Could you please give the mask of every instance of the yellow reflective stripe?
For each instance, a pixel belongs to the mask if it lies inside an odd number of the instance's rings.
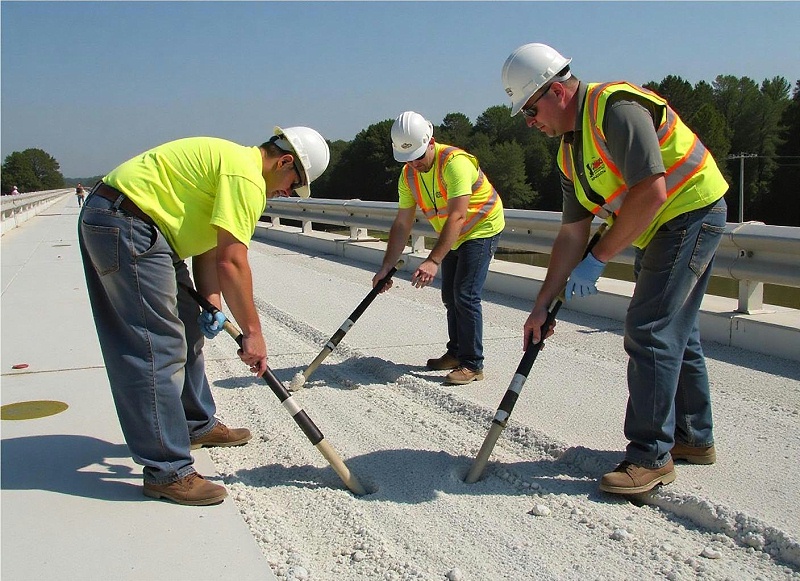
[[[573,163],[571,151],[572,151],[571,146],[562,142],[561,149],[561,162],[562,170],[564,174],[570,181],[574,181],[573,174]]]

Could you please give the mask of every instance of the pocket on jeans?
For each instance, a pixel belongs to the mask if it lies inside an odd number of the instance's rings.
[[[81,227],[86,250],[97,273],[102,276],[115,272],[119,270],[119,242],[120,230],[116,227],[91,225],[82,222]]]
[[[689,265],[698,278],[704,274],[715,254],[722,236],[725,230],[725,226],[719,226],[703,223],[700,229]]]

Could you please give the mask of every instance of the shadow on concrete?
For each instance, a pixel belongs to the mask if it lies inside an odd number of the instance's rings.
[[[128,447],[123,444],[115,444],[93,437],[73,435],[42,435],[3,439],[0,447],[2,476],[0,483],[1,490],[45,490],[68,495],[114,501],[136,501],[147,500],[141,495],[141,485],[122,481],[134,478],[141,481],[141,472],[121,462],[113,462],[118,458],[130,458]]]
[[[360,384],[393,383],[406,374],[429,378],[424,372],[431,373],[426,367],[400,364],[378,357],[354,356],[340,362],[324,362],[312,373],[303,386],[304,390],[323,386],[336,389],[346,390],[356,388]],[[259,384],[268,387],[264,379],[252,376],[238,376],[214,381],[213,386],[225,389],[237,389]],[[304,371],[307,366],[301,367],[289,367],[272,370],[274,374],[290,392],[293,378]]]

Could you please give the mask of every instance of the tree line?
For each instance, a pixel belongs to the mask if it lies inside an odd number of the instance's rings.
[[[800,183],[800,79],[792,89],[783,77],[766,78],[760,85],[747,77],[719,76],[711,84],[701,81],[693,86],[681,77],[671,75],[658,82],[643,85],[667,99],[673,108],[711,151],[730,186],[726,199],[729,207],[728,221],[738,220],[740,193],[744,199],[744,218],[776,225],[800,226],[800,196],[797,190]],[[437,141],[460,147],[475,155],[508,208],[561,211],[561,192],[556,160],[559,141],[526,126],[523,116],[511,117],[508,105],[488,107],[473,123],[461,112],[448,113],[434,131]],[[393,119],[386,119],[373,124],[360,132],[350,141],[338,140],[330,142],[331,162],[328,169],[313,185],[314,198],[396,201],[400,166],[392,156],[390,132]],[[58,188],[78,181],[93,184],[96,178],[74,178],[65,181],[54,158],[40,149],[28,149],[7,156],[2,167],[2,193],[9,193],[15,184],[23,192]]]
[[[664,97],[713,154],[730,186],[726,199],[729,207],[728,221],[738,221],[740,190],[744,199],[744,220],[757,220],[776,225],[800,226],[800,84],[797,80],[794,91],[783,77],[765,80],[759,85],[747,77],[719,76],[710,84],[702,80],[693,86],[679,76],[668,76],[660,82],[643,85]],[[561,192],[556,156],[560,140],[547,137],[537,130],[528,128],[522,115],[511,117],[508,105],[488,107],[473,123],[461,112],[448,113],[433,132],[437,141],[463,148],[477,157],[484,171],[500,194],[506,208],[561,211]],[[392,156],[390,131],[393,120],[387,119],[369,126],[349,141],[338,140],[331,143],[331,163],[328,170],[313,184],[314,197],[322,198],[396,201],[400,166]],[[744,182],[740,180],[743,162]]]

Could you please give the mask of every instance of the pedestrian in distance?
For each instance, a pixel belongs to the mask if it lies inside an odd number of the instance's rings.
[[[418,206],[438,234],[437,242],[425,261],[416,269],[411,278],[412,285],[420,289],[431,284],[441,266],[441,296],[447,312],[448,341],[444,355],[427,360],[427,367],[434,370],[450,370],[445,379],[446,384],[466,384],[484,379],[483,328],[481,294],[488,272],[489,264],[496,250],[505,222],[502,202],[498,193],[480,168],[477,158],[461,149],[436,142],[433,135],[433,125],[418,113],[408,110],[395,119],[391,131],[394,159],[404,164],[398,183],[399,202],[397,215],[391,228],[380,271],[373,277],[373,287],[379,283],[396,263],[407,244]],[[393,286],[391,279],[384,288],[384,292]]]
[[[84,201],[85,195],[84,189],[81,183],[78,183],[76,187],[76,194],[78,205],[79,207],[83,205]]]
[[[524,114],[527,125],[561,141],[558,158],[563,194],[562,224],[554,244],[546,278],[523,328],[524,344],[540,341],[548,306],[564,288],[566,302],[598,293],[596,284],[607,262],[631,244],[635,247],[635,287],[625,319],[624,346],[629,358],[627,377],[628,397],[624,429],[628,444],[623,462],[600,480],[600,490],[618,494],[637,494],[675,480],[674,459],[696,464],[712,464],[716,460],[709,381],[699,335],[698,312],[712,272],[712,262],[726,226],[726,205],[723,197],[728,187],[711,154],[662,97],[628,82],[585,83],[571,73],[569,60],[547,45],[532,42],[515,49],[502,67],[502,84],[511,101],[511,115]],[[582,259],[594,216],[605,219],[611,226],[587,256]]]
[[[224,328],[225,315],[202,312],[184,285],[193,286],[186,260],[192,258],[192,273],[197,291],[219,309],[223,297],[243,334],[239,356],[258,377],[267,371],[267,348],[254,302],[248,247],[268,198],[291,195],[292,190],[302,197],[310,196],[309,184],[323,173],[329,162],[329,147],[321,135],[308,127],[275,128],[275,136],[260,146],[247,147],[218,138],[202,137],[186,138],[160,145],[116,167],[91,190],[79,216],[79,242],[91,307],[120,425],[134,461],[143,465],[144,495],[187,505],[218,504],[228,495],[224,487],[208,481],[194,471],[191,448],[244,445],[252,436],[247,428],[229,428],[215,417],[216,407],[205,372],[203,353],[204,337],[211,339]]]
[[[20,194],[16,185],[15,185],[10,193],[10,195],[16,195]]]

